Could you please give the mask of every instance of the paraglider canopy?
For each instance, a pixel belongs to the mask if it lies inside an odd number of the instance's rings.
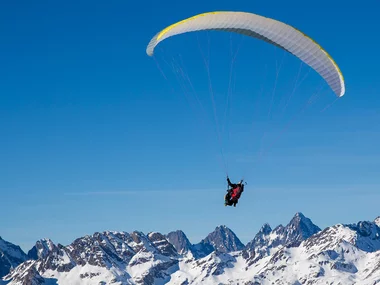
[[[338,66],[332,58],[322,47],[309,37],[297,29],[277,20],[246,12],[216,11],[196,15],[173,24],[165,28],[154,36],[148,44],[146,51],[149,56],[153,55],[155,47],[162,41],[172,36],[194,31],[207,30],[215,30],[233,32],[256,38],[262,40],[279,47],[294,55],[312,68],[321,75],[336,95],[341,98],[345,93],[345,87],[343,75]]]

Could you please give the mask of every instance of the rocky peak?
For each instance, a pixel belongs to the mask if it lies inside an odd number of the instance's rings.
[[[42,239],[38,241],[37,241],[35,245],[32,249],[28,251],[28,254],[27,254],[30,259],[37,260],[37,259],[46,257],[49,253],[55,249],[56,249],[56,245],[49,239]]]
[[[380,228],[373,222],[365,221],[361,221],[355,224],[338,224],[327,228],[319,232],[311,237],[305,241],[304,247],[308,249],[313,247],[318,249],[320,251],[332,250],[333,249],[343,242],[348,243],[365,252],[376,252],[380,250]]]
[[[258,235],[269,235],[272,230],[272,229],[268,223],[265,223],[260,229],[258,233]]]
[[[264,224],[253,240],[248,243],[243,254],[245,258],[250,260],[248,264],[253,264],[262,258],[269,255],[278,250],[279,247],[284,246],[289,247],[298,246],[302,242],[314,234],[320,231],[320,228],[313,224],[311,220],[304,216],[302,213],[298,212],[285,227],[282,225],[277,226],[273,231],[269,225],[270,224]]]
[[[215,228],[215,230],[199,243],[194,246],[196,255],[198,257],[206,256],[207,255],[214,251],[221,253],[226,253],[241,250],[245,247],[244,246],[235,234],[226,226],[222,225]]]
[[[45,280],[39,273],[35,267],[35,261],[33,260],[27,260],[16,268],[15,270],[6,276],[4,278],[5,281],[11,280],[11,284],[23,284],[38,285],[45,284]]]
[[[244,245],[235,234],[234,232],[227,227],[223,225],[224,226],[219,226],[211,233],[204,239],[204,242],[209,244],[213,246],[214,250],[218,252],[225,253],[236,251],[240,250],[244,248]]]
[[[68,246],[54,245],[48,238],[37,242],[34,251],[37,260],[29,260],[22,263],[3,278],[0,284],[28,284],[32,285],[51,284],[174,284],[213,284],[217,281],[221,282],[231,280],[240,284],[284,283],[289,284],[317,284],[334,283],[351,284],[354,279],[359,284],[376,284],[380,270],[380,229],[375,222],[362,222],[347,225],[339,224],[313,234],[296,247],[294,241],[302,239],[319,229],[308,219],[298,212],[285,227],[281,225],[272,230],[269,224],[264,224],[251,242],[253,256],[246,249],[237,251],[242,245],[232,231],[225,226],[219,226],[197,245],[192,246],[182,231],[173,232],[165,236],[157,232],[152,232],[146,235],[140,232],[127,233],[123,232],[100,232],[77,239]],[[189,258],[177,255],[174,245],[169,242],[170,238],[180,248],[196,248],[203,258]],[[270,258],[262,258],[268,254]]]
[[[289,246],[297,246],[304,240],[318,232],[322,230],[312,222],[309,218],[305,217],[302,213],[298,212],[295,215],[286,227],[281,231],[284,239],[283,244]]]
[[[260,229],[258,233],[255,235],[254,239],[249,242],[246,246],[243,253],[243,257],[246,259],[250,259],[253,263],[254,261],[252,260],[257,260],[267,255],[269,255],[270,251],[270,249],[272,246],[272,242],[270,238],[270,234],[272,233],[272,229],[268,223],[265,223]],[[275,228],[279,230],[279,227]],[[274,229],[273,232],[275,231]]]
[[[148,238],[159,251],[162,254],[166,256],[170,256],[174,257],[177,256],[177,252],[174,246],[167,240],[165,236],[160,233],[156,232],[153,232],[148,234]]]
[[[23,261],[27,260],[27,256],[23,251],[18,245],[15,245],[7,241],[6,241],[0,237],[0,251],[4,254],[8,256],[11,260],[13,262],[18,263],[19,261],[23,262]]]
[[[0,237],[0,277],[1,277],[9,273],[10,269],[17,267],[20,264],[28,259],[28,257],[19,246],[13,244],[9,242],[4,240]]]
[[[272,231],[272,230],[269,224],[265,223],[260,229],[252,241],[251,241],[246,245],[246,249],[252,251],[256,248],[259,248],[265,246],[269,238],[268,237]]]
[[[180,230],[179,230],[168,233],[166,236],[167,240],[172,244],[179,254],[184,254],[190,251],[191,251],[192,246],[190,242],[184,232]]]
[[[355,224],[344,225],[356,233],[355,234],[353,241],[349,241],[359,248],[364,251],[369,252],[374,252],[380,250],[380,227],[376,223],[367,221],[361,221]]]

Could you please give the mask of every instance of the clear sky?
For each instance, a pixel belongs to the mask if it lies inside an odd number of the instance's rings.
[[[217,226],[223,224],[231,228],[245,243],[252,239],[263,223],[268,222],[272,227],[286,223],[300,210],[322,228],[333,224],[371,220],[380,215],[380,147],[380,78],[378,68],[380,64],[378,31],[380,2],[376,1],[361,2],[319,1],[222,1],[72,1],[65,1],[2,1],[0,5],[0,181],[1,198],[0,236],[29,250],[39,238],[51,238],[55,243],[68,244],[78,237],[104,230],[162,232],[182,229],[193,243],[198,242]],[[195,14],[216,10],[247,11],[283,21],[300,29],[321,44],[340,66],[346,81],[346,93],[338,102],[320,77],[294,57],[270,45],[251,38],[219,32],[193,33],[166,40],[157,49],[155,59],[146,55],[145,48],[155,33],[170,24]],[[223,207],[227,172],[234,182],[244,176],[248,184],[237,208]],[[214,121],[214,112],[204,58],[209,60],[210,76],[218,121]],[[300,108],[316,93],[318,100],[302,113]],[[299,83],[300,87],[293,93],[294,86]]]

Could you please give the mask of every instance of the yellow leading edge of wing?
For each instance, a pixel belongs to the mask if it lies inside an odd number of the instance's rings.
[[[159,41],[162,37],[163,36],[168,32],[174,28],[179,25],[196,19],[203,16],[207,16],[211,14],[217,14],[224,13],[221,11],[217,11],[213,12],[209,12],[196,15],[186,19],[182,20],[171,25],[162,30],[157,36],[157,41]]]

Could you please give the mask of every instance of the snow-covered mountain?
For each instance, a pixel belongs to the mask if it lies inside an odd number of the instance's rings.
[[[181,254],[189,258],[194,257],[192,258],[198,259],[206,256],[215,251],[219,252],[228,253],[234,251],[242,250],[244,247],[244,245],[235,234],[234,232],[224,225],[215,228],[215,230],[197,244],[191,244],[187,237],[183,232],[179,230],[172,232],[170,232],[167,236],[168,241],[173,244],[179,254]]]
[[[201,258],[206,256],[215,251],[219,253],[227,253],[244,249],[244,245],[238,238],[230,229],[225,226],[218,226],[215,230],[199,243],[193,246],[193,253],[196,258]]]
[[[380,284],[380,246],[379,241],[380,237],[379,232],[380,228],[374,223],[368,222],[360,222],[357,224],[343,225],[341,224],[327,228],[313,235],[304,241],[297,247],[283,247],[271,256],[267,258],[265,266],[257,275],[254,279],[259,284],[270,284],[269,282],[275,282],[271,284],[359,284],[366,285]]]
[[[146,235],[136,231],[130,234],[123,232],[108,232],[98,233],[77,239],[68,246],[56,245],[49,240],[39,241],[29,254],[38,259],[34,260],[29,260],[21,265],[5,277],[5,280],[12,280],[11,284],[24,284],[22,280],[33,280],[38,283],[40,279],[58,280],[64,284],[99,284],[99,282],[112,282],[120,284],[154,284],[158,281],[162,283],[166,282],[171,272],[178,266],[179,254],[161,233],[150,233]]]
[[[380,231],[377,218],[374,222],[364,221],[347,225],[339,224],[321,230],[302,214],[298,212],[285,227],[281,225],[272,230],[269,224],[264,224],[253,240],[244,246],[233,232],[225,226],[219,226],[198,244],[191,244],[183,231],[175,231],[165,235],[156,232],[145,234],[136,231],[131,233],[109,231],[78,238],[68,246],[56,245],[49,239],[39,240],[28,254],[30,259],[22,263],[3,278],[3,283],[8,285],[27,284],[176,284],[243,284],[247,285],[284,284],[356,284],[369,285],[380,284]]]
[[[253,263],[258,260],[275,252],[282,247],[297,247],[300,243],[321,230],[321,229],[312,223],[312,221],[301,213],[297,213],[285,227],[281,225],[277,226],[273,231],[270,226],[271,225],[265,223],[253,240],[248,243],[245,248],[244,256],[248,261],[249,264]]]
[[[36,260],[39,258],[45,258],[49,253],[50,252],[54,250],[56,246],[54,244],[50,239],[42,239],[38,241],[37,241],[35,246],[28,252],[28,258],[31,259]]]
[[[20,264],[28,259],[27,255],[22,251],[20,247],[9,242],[4,240],[0,237],[0,277],[2,277],[7,274],[8,274],[11,268],[15,268],[16,267]]]

